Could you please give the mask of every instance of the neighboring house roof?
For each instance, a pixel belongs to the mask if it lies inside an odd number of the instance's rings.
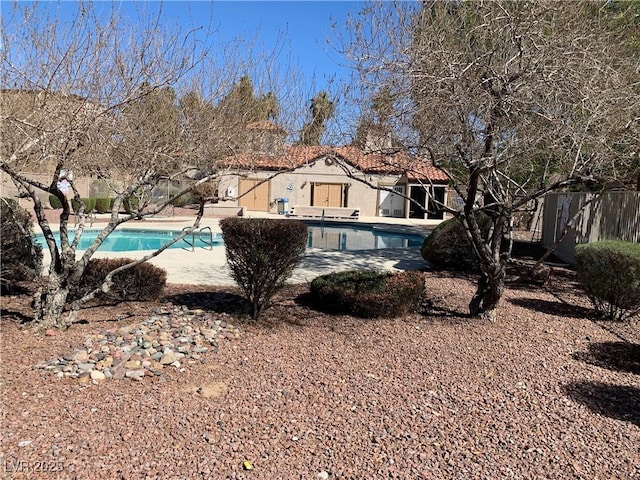
[[[229,158],[224,163],[226,167],[241,169],[272,170],[291,170],[301,167],[321,158],[329,156],[339,158],[345,163],[365,173],[396,175],[406,175],[409,181],[416,181],[447,182],[448,178],[444,172],[431,164],[427,159],[409,154],[403,151],[391,154],[379,153],[366,153],[360,148],[352,146],[335,147],[321,146],[286,146],[284,150],[284,155],[278,156],[244,153]]]

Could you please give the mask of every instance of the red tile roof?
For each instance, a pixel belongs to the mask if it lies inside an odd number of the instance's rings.
[[[243,169],[270,170],[293,170],[326,156],[333,156],[365,173],[396,175],[406,175],[410,181],[429,181],[441,183],[447,182],[448,178],[444,172],[431,164],[429,160],[423,157],[411,155],[403,151],[392,154],[378,153],[365,153],[361,148],[350,146],[337,147],[317,146],[286,146],[283,155],[276,156],[246,153],[231,157],[224,162],[227,167]]]
[[[350,146],[335,148],[336,153],[341,156],[344,160],[360,170],[367,173],[372,173],[396,175],[404,174],[411,180],[428,180],[436,182],[447,182],[448,178],[444,172],[431,164],[429,160],[424,157],[409,154],[405,151],[401,151],[391,154],[381,153],[365,153],[361,148]]]

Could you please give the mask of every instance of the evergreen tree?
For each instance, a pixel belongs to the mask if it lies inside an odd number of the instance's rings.
[[[332,118],[335,112],[335,106],[325,91],[321,91],[312,99],[310,108],[311,116],[311,120],[303,127],[298,145],[320,145],[322,136],[326,129],[326,124],[328,120]]]

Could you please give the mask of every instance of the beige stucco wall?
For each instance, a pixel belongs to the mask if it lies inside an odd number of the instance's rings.
[[[269,187],[270,213],[278,213],[277,198],[287,198],[289,207],[295,205],[310,206],[312,199],[311,183],[328,183],[348,185],[347,202],[347,207],[360,208],[360,216],[380,216],[379,208],[381,192],[357,179],[361,179],[373,185],[391,188],[395,185],[404,185],[406,195],[409,190],[406,178],[398,176],[389,176],[365,174],[351,167],[347,167],[356,178],[349,177],[342,168],[335,161],[326,163],[324,157],[292,171],[283,173],[264,171],[248,173],[244,178],[257,179],[269,179]],[[220,205],[235,206],[239,204],[237,197],[239,193],[240,176],[236,175],[221,176],[219,187]],[[409,200],[404,200],[404,215],[408,217],[410,209]],[[448,189],[445,189],[445,205],[448,200]],[[221,200],[226,196],[229,200]]]
[[[379,217],[380,191],[346,175],[342,167],[335,163],[327,164],[323,158],[318,160],[291,172],[282,173],[270,171],[251,172],[243,176],[235,174],[222,174],[219,178],[218,191],[220,198],[218,205],[225,207],[238,206],[239,185],[242,178],[261,179],[268,179],[269,199],[269,213],[278,213],[277,198],[287,198],[289,207],[296,205],[311,206],[312,183],[330,183],[347,185],[347,207],[360,208],[360,216]],[[374,185],[389,187],[396,185],[405,185],[405,195],[408,191],[406,178],[396,176],[366,175],[356,169],[350,169],[353,175]],[[1,196],[16,197],[17,190],[7,175],[3,173]],[[76,177],[76,183],[82,197],[92,196],[91,191],[92,179]],[[404,200],[404,214],[408,217],[409,207],[409,200]],[[27,208],[32,203],[23,198],[20,203]],[[48,206],[48,194],[42,194],[43,203]],[[49,182],[51,177],[42,177],[41,181]]]
[[[303,205],[307,206],[311,204],[311,183],[325,183],[344,184],[348,185],[347,207],[360,208],[361,216],[377,216],[378,191],[346,175],[339,165],[326,165],[324,160],[318,160],[306,166],[301,167],[291,172],[280,173],[274,172],[257,172],[248,174],[246,178],[261,179],[272,177],[269,183],[270,213],[277,213],[278,207],[276,199],[281,198],[288,198],[290,206],[295,205]],[[219,186],[220,195],[237,196],[239,192],[240,176],[234,175],[221,178]],[[374,184],[383,183],[387,185],[392,185],[399,181],[397,177],[385,177],[374,175],[367,175],[366,180]],[[238,199],[233,200],[221,200],[220,205],[238,205]],[[361,178],[366,178],[358,172]]]
[[[0,172],[0,197],[5,198],[15,198],[21,206],[28,209],[32,208],[33,202],[27,198],[18,198],[18,190],[11,178],[6,172]],[[81,197],[89,197],[90,184],[92,180],[86,177],[76,177],[75,181],[75,185],[79,192]],[[23,174],[31,179],[39,182],[45,185],[49,185],[52,179],[52,175],[44,173],[30,173],[28,172]],[[46,209],[49,207],[49,193],[38,190],[38,194]]]

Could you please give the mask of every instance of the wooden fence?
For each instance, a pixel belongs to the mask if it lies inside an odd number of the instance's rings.
[[[560,237],[565,226],[576,216],[574,222],[567,235],[561,242],[554,253],[558,258],[573,264],[575,253],[575,245],[603,240],[610,240],[615,239],[633,242],[640,242],[640,192],[609,192],[604,194],[580,193],[554,193],[546,195],[544,205],[542,244],[548,248]]]

